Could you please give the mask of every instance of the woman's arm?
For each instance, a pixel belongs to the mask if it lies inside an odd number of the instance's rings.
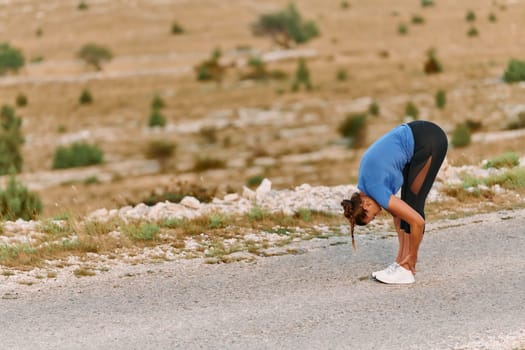
[[[410,225],[409,244],[408,254],[404,260],[400,262],[400,265],[411,270],[415,275],[415,267],[417,260],[419,246],[423,236],[425,222],[422,216],[418,213],[405,202],[399,198],[392,195],[390,198],[388,206],[388,211],[394,216],[394,224],[399,234],[400,219],[406,222]]]

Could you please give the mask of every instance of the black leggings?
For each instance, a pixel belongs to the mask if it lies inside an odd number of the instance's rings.
[[[448,142],[446,134],[440,127],[433,123],[426,121],[414,121],[408,123],[414,137],[414,154],[410,161],[403,169],[403,185],[401,189],[401,199],[425,218],[424,208],[426,199],[430,191],[447,152]],[[404,221],[401,221],[401,227],[405,232],[410,233],[410,225]]]

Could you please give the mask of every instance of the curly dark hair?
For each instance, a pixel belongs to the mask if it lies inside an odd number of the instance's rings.
[[[365,220],[367,216],[367,211],[363,208],[362,204],[362,200],[361,196],[359,192],[354,192],[349,200],[344,198],[341,204],[344,211],[344,215],[349,221],[351,229],[352,245],[354,250],[356,249],[354,237],[354,227],[356,224],[360,226],[366,225]]]

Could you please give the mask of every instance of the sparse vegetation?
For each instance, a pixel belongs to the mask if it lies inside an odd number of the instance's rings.
[[[417,25],[423,24],[425,21],[423,16],[419,15],[413,15],[411,19],[412,24]]]
[[[336,80],[339,81],[346,81],[348,79],[348,75],[346,71],[347,70],[340,68],[342,69],[338,69],[336,73]]]
[[[312,86],[310,78],[310,73],[305,59],[301,58],[298,62],[294,83],[293,82],[292,89],[294,91],[298,91],[301,85],[303,85],[304,86],[306,90],[312,90]]]
[[[508,83],[513,83],[523,81],[525,81],[525,61],[513,59],[509,61],[509,62],[503,76],[503,80]]]
[[[380,112],[380,108],[377,102],[375,101],[371,101],[373,102],[369,105],[368,112],[369,114],[375,116],[379,116]]]
[[[153,109],[150,114],[149,120],[148,121],[148,125],[150,128],[157,127],[164,128],[167,122],[166,119],[159,109]]]
[[[197,172],[200,172],[212,169],[218,169],[225,168],[226,164],[224,160],[207,156],[198,156],[195,160],[193,170]]]
[[[451,143],[454,147],[459,148],[468,146],[471,142],[471,131],[467,124],[463,123],[458,125],[457,125],[453,132],[452,136]]]
[[[465,15],[465,20],[468,22],[472,22],[476,20],[476,16],[474,11],[472,10],[468,10],[466,16]]]
[[[408,32],[408,28],[406,24],[402,23],[401,22],[398,26],[398,33],[401,35],[406,35]]]
[[[160,164],[162,169],[165,169],[168,162],[173,156],[176,150],[176,143],[166,140],[151,140],[148,145],[145,153],[147,158],[152,159],[157,159]]]
[[[479,36],[479,32],[476,27],[472,26],[474,27],[472,27],[468,30],[467,35],[470,37],[475,37]]]
[[[487,169],[490,168],[495,168],[499,169],[502,168],[512,168],[520,165],[519,155],[513,152],[505,152],[505,153],[489,160],[484,164],[483,168]]]
[[[427,59],[424,65],[424,72],[427,74],[434,74],[441,73],[443,70],[442,64],[436,56],[436,50],[432,48],[427,51]]]
[[[6,220],[15,220],[19,218],[26,220],[34,219],[41,213],[43,208],[41,200],[37,194],[29,190],[22,184],[18,182],[14,174],[10,175],[5,189],[0,189],[0,201],[1,219]]]
[[[25,94],[21,93],[20,93],[16,96],[16,100],[15,102],[17,107],[23,107],[27,106],[28,102],[27,96]]]
[[[440,109],[444,109],[446,105],[447,100],[446,97],[446,93],[445,91],[440,89],[440,90],[437,91],[435,95],[435,103],[436,107]]]
[[[105,62],[109,62],[113,57],[112,52],[107,48],[101,45],[96,44],[92,43],[88,43],[81,47],[81,49],[77,53],[77,57],[82,60],[88,65],[93,67],[94,69],[98,71],[102,70],[102,64]]]
[[[93,102],[93,98],[91,93],[88,88],[84,88],[81,93],[79,97],[79,104],[83,105],[90,104]]]
[[[66,146],[59,146],[55,152],[52,168],[55,169],[61,169],[94,165],[99,164],[103,162],[103,152],[98,146],[89,144],[84,142],[75,142],[68,147]]]
[[[421,0],[421,6],[424,7],[429,7],[434,6],[434,1],[432,0]]]
[[[8,105],[4,105],[0,110],[0,120],[1,124],[0,133],[0,175],[4,175],[13,172],[21,172],[23,162],[22,151],[21,149],[24,142],[24,138],[21,131],[22,123],[22,119],[15,115],[15,109]]]
[[[184,28],[177,22],[173,22],[171,26],[171,33],[175,35],[182,34],[185,32]]]
[[[84,1],[80,1],[77,6],[77,9],[82,11],[83,10],[87,10],[89,8],[88,4]]]
[[[491,22],[495,22],[497,21],[497,17],[492,11],[490,14],[489,12],[488,19]]]
[[[25,64],[25,59],[22,53],[19,49],[12,47],[7,43],[0,43],[0,76],[1,76],[9,72],[17,73]]]
[[[166,104],[164,100],[159,94],[155,94],[152,100],[151,104],[151,108],[152,110],[161,109],[166,107]]]
[[[408,101],[405,107],[405,116],[407,116],[415,120],[417,120],[419,117],[419,110],[415,104],[411,101]]]
[[[301,15],[294,4],[290,3],[286,9],[273,13],[261,15],[257,21],[252,26],[253,35],[270,36],[276,44],[284,48],[290,48],[293,42],[299,44],[305,43],[315,37],[321,35],[314,21],[304,21]]]
[[[195,69],[197,76],[197,81],[210,81],[221,82],[225,73],[226,68],[220,65],[219,59],[221,58],[222,54],[221,50],[217,48],[212,53],[210,58],[197,65]]]
[[[339,127],[339,131],[341,135],[349,141],[349,146],[356,148],[364,147],[366,140],[366,121],[367,117],[366,114],[352,114],[346,116],[346,117]]]

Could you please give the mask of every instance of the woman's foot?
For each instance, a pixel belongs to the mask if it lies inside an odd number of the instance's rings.
[[[415,278],[411,271],[397,264],[397,267],[389,270],[387,269],[383,270],[376,273],[375,278],[379,281],[388,284],[410,284],[415,282]]]
[[[372,277],[376,278],[377,273],[385,271],[392,271],[396,269],[399,265],[397,262],[393,262],[386,268],[382,270],[378,271],[372,272]]]

